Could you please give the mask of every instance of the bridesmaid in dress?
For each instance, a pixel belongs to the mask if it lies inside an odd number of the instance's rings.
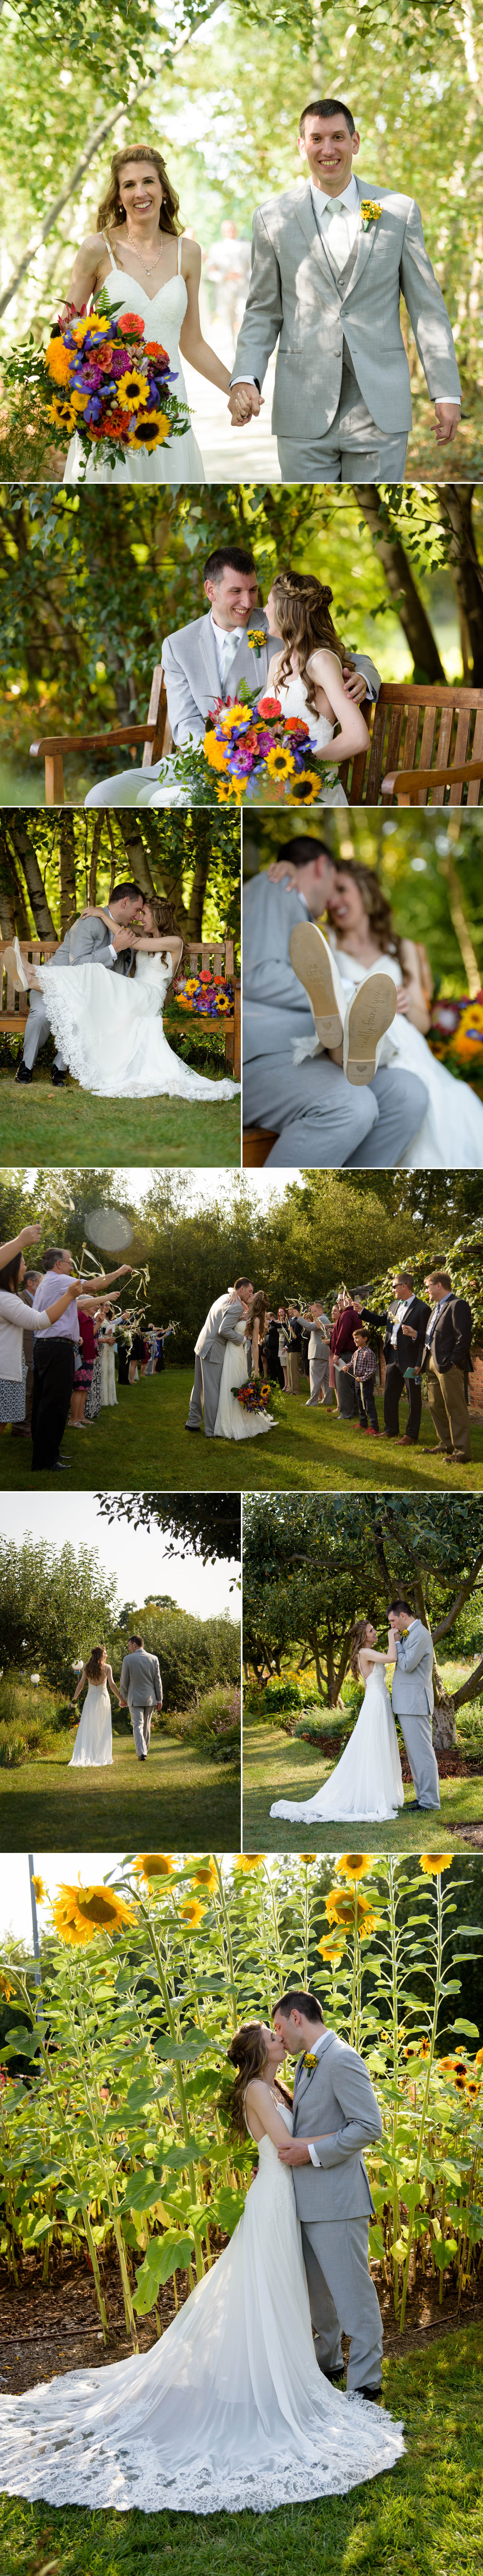
[[[201,266],[201,246],[178,233],[178,201],[159,151],[143,144],[131,144],[113,155],[109,187],[98,211],[96,231],[84,237],[76,256],[68,295],[78,311],[106,286],[111,303],[140,316],[145,324],[145,340],[161,340],[177,373],[173,391],[179,400],[187,399],[179,349],[192,367],[228,396],[231,375],[202,335],[198,301]],[[94,448],[86,464],[77,434],[71,441],[63,479],[66,484],[80,480],[109,482],[205,482],[203,460],[192,430],[149,453],[132,451],[112,467],[100,465]]]

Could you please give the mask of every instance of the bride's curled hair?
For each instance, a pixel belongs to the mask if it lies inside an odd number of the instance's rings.
[[[251,1337],[255,1320],[259,1322],[259,1338],[263,1338],[266,1316],[268,1309],[268,1302],[264,1291],[257,1291],[252,1298],[248,1314],[247,1331],[248,1337]]]
[[[277,573],[271,586],[276,606],[277,625],[282,641],[282,655],[277,669],[275,685],[285,685],[290,677],[292,655],[296,652],[300,675],[304,682],[308,707],[316,712],[315,685],[307,671],[307,665],[315,650],[328,649],[348,668],[353,669],[354,665],[335,629],[330,613],[333,594],[329,586],[321,584],[314,575],[298,573],[289,569]]]
[[[368,1622],[365,1618],[354,1623],[350,1633],[350,1653],[349,1658],[351,1671],[356,1682],[360,1679],[358,1658],[361,1648],[367,1643],[367,1630]]]
[[[119,182],[123,167],[132,162],[145,162],[155,168],[163,191],[163,196],[159,216],[159,227],[162,232],[177,236],[181,228],[178,223],[179,199],[169,179],[163,158],[158,148],[146,143],[133,142],[117,150],[112,157],[110,181],[97,213],[96,229],[99,234],[118,224],[126,223],[126,213],[121,200]]]
[[[243,2026],[236,2031],[227,2051],[228,2059],[237,2071],[231,2099],[231,2122],[233,2133],[246,2144],[247,2130],[245,2118],[245,2098],[248,2085],[254,2078],[262,2075],[267,2064],[267,2052],[261,2023],[254,2022]],[[276,2089],[288,2107],[292,2108],[292,2095],[276,2074]]]
[[[97,1645],[92,1651],[89,1659],[86,1663],[85,1668],[88,1680],[94,1684],[100,1683],[104,1676],[104,1670],[107,1662],[105,1645]]]
[[[153,894],[146,897],[153,920],[154,932],[161,937],[172,935],[181,938],[183,942],[182,954],[177,973],[189,959],[189,952],[185,945],[183,938],[183,933],[177,920],[174,906],[162,897]]]

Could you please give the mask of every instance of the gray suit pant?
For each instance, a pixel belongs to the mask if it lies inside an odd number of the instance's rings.
[[[154,790],[165,767],[165,759],[147,768],[138,768],[132,765],[126,771],[98,782],[89,790],[85,800],[85,807],[148,807]],[[173,780],[173,801],[177,801],[175,793],[175,783]]]
[[[245,1063],[243,1081],[244,1120],[248,1124],[255,1123],[278,1131],[264,1168],[316,1167],[395,1168],[421,1125],[427,1104],[426,1087],[413,1072],[380,1068],[371,1084],[357,1088],[348,1084],[341,1070],[326,1053],[295,1066],[288,1047],[282,1052],[266,1054]]]
[[[309,1361],[310,1395],[309,1404],[316,1405],[320,1391],[323,1390],[323,1400],[328,1409],[332,1406],[333,1396],[333,1390],[329,1386],[329,1360],[319,1354]]]
[[[367,407],[351,365],[343,362],[340,397],[336,413],[330,426],[319,438],[295,440],[279,437],[277,443],[282,480],[289,483],[339,481],[358,482],[401,481],[404,475],[408,433],[383,432],[375,424]]]
[[[432,1721],[428,1712],[402,1716],[398,1711],[397,1720],[405,1746],[418,1801],[423,1808],[430,1810],[440,1808],[439,1778],[437,1764],[432,1742]]]
[[[33,1070],[39,1050],[43,1047],[51,1033],[51,1027],[43,993],[32,990],[30,997],[30,1006],[26,1024],[23,1051],[23,1061],[29,1070]],[[68,1070],[67,1061],[58,1048],[53,1059],[56,1069],[63,1072]]]
[[[359,2217],[346,2221],[302,2221],[302,2245],[307,2277],[316,2357],[323,2370],[336,2371],[343,2366],[341,2335],[343,2330],[350,2342],[350,2354],[347,2369],[347,2390],[353,2392],[363,2387],[380,2388],[383,2339],[380,2309],[368,2262],[368,2218]]]
[[[204,1410],[204,1428],[206,1437],[213,1437],[218,1407],[223,1359],[220,1368],[206,1360],[204,1371],[201,1354],[196,1354],[193,1387],[191,1393],[188,1419],[191,1425],[202,1427]],[[223,1357],[226,1345],[223,1345]]]
[[[130,1710],[131,1723],[137,1757],[142,1760],[147,1759],[150,1742],[151,1726],[153,1711],[153,1704],[149,1703],[148,1707],[135,1707]]]

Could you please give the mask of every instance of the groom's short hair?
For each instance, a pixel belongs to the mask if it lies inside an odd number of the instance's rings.
[[[142,890],[132,882],[125,881],[120,884],[114,886],[113,890],[108,900],[112,907],[112,903],[125,898],[138,898],[142,901]]]
[[[388,1605],[390,1611],[396,1612],[397,1615],[405,1613],[412,1618],[416,1615],[404,1596],[399,1596]]]
[[[204,580],[210,579],[216,584],[221,580],[226,569],[231,569],[241,574],[256,571],[253,555],[243,548],[233,545],[228,545],[212,551],[204,566]]]
[[[323,837],[301,833],[281,844],[278,855],[279,860],[297,868],[307,865],[313,865],[316,858],[321,855],[325,856],[335,868],[336,864],[331,851]]]
[[[323,2009],[316,1997],[301,1990],[291,1990],[279,1999],[272,2014],[273,2020],[277,2012],[282,2013],[284,2018],[288,2020],[293,2011],[297,2011],[310,2021],[323,2023]]]
[[[346,104],[339,100],[330,99],[318,100],[309,102],[302,112],[299,124],[299,135],[304,136],[305,121],[308,117],[317,115],[327,120],[337,114],[343,114],[351,137],[355,131],[355,121],[350,110]]]
[[[247,1278],[243,1277],[235,1280],[234,1285],[234,1290],[239,1295],[242,1289],[250,1287],[251,1283]]]
[[[143,1642],[142,1638],[134,1634],[131,1634],[128,1641],[131,1645],[138,1649],[142,1647]]]

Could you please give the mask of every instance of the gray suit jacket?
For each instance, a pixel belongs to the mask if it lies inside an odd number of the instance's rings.
[[[162,1704],[162,1686],[158,1658],[143,1647],[135,1650],[124,1657],[120,1677],[120,1690],[123,1698],[127,1700],[130,1710]]]
[[[233,1337],[237,1323],[241,1321],[244,1311],[241,1300],[232,1301],[232,1289],[227,1289],[213,1304],[195,1345],[195,1353],[202,1358],[203,1368],[209,1363],[221,1377],[227,1341]]]
[[[308,1349],[308,1355],[309,1363],[317,1357],[329,1357],[329,1341],[332,1328],[330,1319],[324,1315],[323,1324],[327,1326],[327,1332],[319,1325],[312,1324]]]
[[[167,695],[168,713],[175,745],[182,746],[191,738],[197,745],[203,737],[207,717],[221,694],[233,701],[238,683],[244,678],[250,690],[262,692],[266,685],[270,655],[267,643],[258,655],[248,645],[247,632],[263,628],[268,638],[268,624],[264,612],[257,607],[249,621],[227,676],[224,691],[221,691],[211,614],[205,614],[178,632],[167,636],[162,643],[162,659]]]
[[[233,368],[233,377],[256,377],[262,386],[270,354],[279,340],[272,419],[272,430],[297,441],[302,419],[305,438],[321,437],[333,421],[339,402],[345,339],[362,395],[377,426],[387,433],[411,428],[410,375],[399,320],[400,294],[404,296],[431,398],[460,399],[460,384],[449,317],[425,246],[420,213],[415,199],[358,179],[359,196],[382,205],[382,215],[360,234],[355,257],[338,276],[318,232],[308,180],[304,189],[291,190],[256,210],[253,224],[252,277]]]
[[[320,2166],[310,2164],[292,2168],[298,2216],[302,2219],[337,2220],[371,2216],[373,2204],[362,2151],[382,2136],[382,2119],[366,2066],[360,2056],[331,2031],[325,2034],[313,2074],[299,2060],[294,2089],[294,2135],[314,2141]]]
[[[392,1686],[392,1703],[394,1714],[403,1716],[432,1714],[434,1707],[434,1696],[432,1680],[434,1649],[431,1634],[421,1621],[414,1620],[405,1639],[396,1639],[396,1663]]]
[[[286,1052],[290,1056],[292,1039],[314,1038],[314,1024],[309,1002],[290,962],[289,945],[291,932],[296,923],[307,920],[307,911],[296,890],[272,882],[263,871],[247,883],[243,903],[243,1046],[245,1062],[261,1054]]]
[[[125,974],[129,972],[134,953],[131,948],[124,950],[114,960],[110,947],[110,932],[107,924],[95,917],[81,918],[71,926],[52,959],[46,961],[46,965],[53,964],[56,969],[84,962],[97,963],[117,973]]]

